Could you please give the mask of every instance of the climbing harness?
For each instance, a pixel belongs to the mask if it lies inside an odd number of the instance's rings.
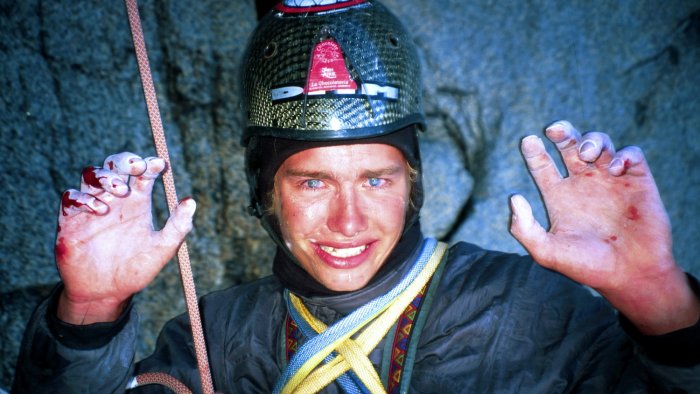
[[[394,288],[364,305],[329,327],[316,319],[308,310],[300,298],[289,292],[285,294],[291,319],[308,340],[301,346],[296,343],[288,343],[287,355],[291,358],[275,388],[275,393],[316,393],[336,378],[347,393],[386,393],[382,382],[367,356],[377,345],[404,312],[410,310],[409,306],[425,288],[438,269],[447,249],[446,245],[429,238],[424,241],[420,255],[411,269]],[[289,332],[289,325],[284,331]],[[289,349],[289,345],[296,349]]]
[[[389,336],[385,343],[381,368],[382,381],[389,394],[406,394],[410,383],[416,354],[421,333],[434,298],[434,294],[437,290],[445,265],[441,263],[429,281],[406,308],[398,319],[392,331],[393,335]]]
[[[150,69],[145,42],[136,0],[125,0],[126,7],[140,75],[157,156],[166,161],[168,168],[163,174],[163,182],[167,201],[170,213],[174,210],[178,203],[167,146]],[[177,253],[181,279],[193,336],[195,352],[203,392],[207,394],[214,393],[213,383],[209,366],[205,341],[198,306],[196,293],[187,245],[183,242]],[[128,389],[147,384],[159,384],[167,386],[177,393],[190,393],[190,390],[175,378],[165,373],[149,373],[136,376],[129,385]]]

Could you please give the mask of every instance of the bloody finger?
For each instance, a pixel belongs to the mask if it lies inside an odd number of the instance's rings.
[[[630,146],[622,149],[615,154],[608,168],[611,175],[618,176],[631,172],[646,172],[647,168],[645,159],[642,149],[636,146]]]
[[[111,155],[105,159],[103,168],[113,171],[120,175],[128,176],[130,175],[137,176],[142,174],[146,171],[147,167],[146,161],[137,155],[129,152],[123,152],[113,155]]]
[[[107,192],[113,195],[122,197],[128,194],[129,190],[128,186],[120,176],[111,171],[102,168],[90,166],[84,169],[82,175],[81,191],[95,195]]]
[[[138,177],[132,177],[131,185],[134,190],[143,191],[149,191],[155,180],[167,167],[167,163],[163,159],[156,157],[149,157],[144,159],[147,165],[146,171]]]
[[[61,201],[61,212],[62,216],[73,216],[78,214],[84,212],[100,216],[109,213],[109,206],[92,195],[71,189],[64,192]]]

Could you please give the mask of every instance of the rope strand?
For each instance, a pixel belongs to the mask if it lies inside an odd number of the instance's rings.
[[[152,384],[158,384],[167,387],[177,394],[193,394],[183,383],[166,373],[155,372],[153,373],[143,373],[134,378],[127,388],[129,389]]]
[[[163,183],[168,206],[171,213],[178,203],[167,145],[161,119],[155,90],[152,78],[136,0],[125,0],[133,42],[144,93],[149,119],[157,156],[165,160],[168,166],[163,175]],[[177,253],[182,284],[193,336],[195,352],[203,392],[207,394],[214,393],[213,385],[206,347],[197,300],[196,291],[187,246],[184,241]]]

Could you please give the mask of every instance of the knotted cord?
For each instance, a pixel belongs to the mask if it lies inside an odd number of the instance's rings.
[[[125,0],[132,37],[147,108],[151,129],[157,156],[165,160],[167,167],[163,174],[163,181],[167,203],[171,214],[178,204],[169,155],[151,72],[137,4],[137,0]],[[214,392],[204,336],[198,306],[196,292],[187,245],[183,242],[177,253],[181,279],[193,336],[195,353],[203,392],[209,394]],[[160,380],[151,378],[153,374],[149,374],[148,382],[162,383],[162,378],[179,383],[171,385],[180,388],[184,386],[172,377],[163,373]],[[138,376],[137,381],[141,384]]]

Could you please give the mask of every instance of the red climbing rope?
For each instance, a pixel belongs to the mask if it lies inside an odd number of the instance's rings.
[[[158,106],[156,94],[152,78],[136,0],[125,0],[137,61],[145,97],[149,119],[157,156],[165,160],[168,166],[163,175],[163,181],[167,202],[171,213],[178,203],[166,141]],[[195,354],[197,361],[203,392],[209,394],[214,392],[204,336],[198,306],[196,293],[188,251],[186,244],[184,241],[178,251],[178,259],[182,284],[194,341]],[[154,383],[162,383],[155,379]],[[175,378],[169,377],[171,382]]]
[[[167,387],[177,394],[192,394],[188,387],[181,382],[170,375],[169,374],[156,372],[157,373],[144,373],[137,376],[133,385],[127,388],[133,388],[146,385],[155,384],[161,385]]]

